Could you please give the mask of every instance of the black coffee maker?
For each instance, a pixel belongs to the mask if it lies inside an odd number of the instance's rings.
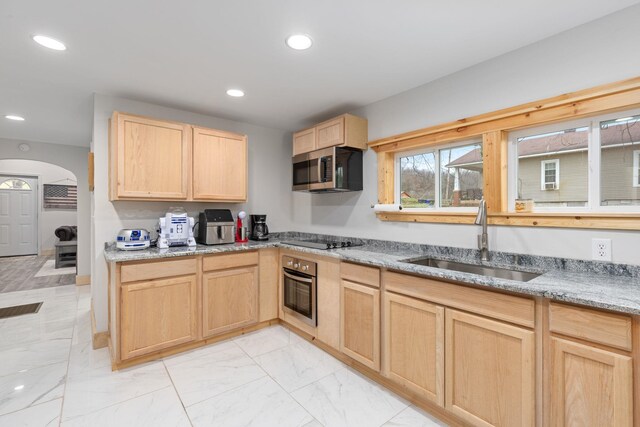
[[[266,223],[266,215],[250,215],[251,232],[249,237],[251,240],[262,241],[268,240],[268,236],[269,232],[268,227]]]

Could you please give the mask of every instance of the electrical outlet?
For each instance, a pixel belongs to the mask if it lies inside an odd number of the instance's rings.
[[[600,261],[612,261],[611,239],[592,239],[592,259]]]

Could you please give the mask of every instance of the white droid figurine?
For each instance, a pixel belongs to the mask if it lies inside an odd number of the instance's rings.
[[[193,217],[189,217],[183,208],[171,208],[169,213],[168,211],[164,217],[159,218],[159,233],[157,245],[158,248],[166,248],[174,246],[196,246],[196,242],[193,233],[195,222]]]

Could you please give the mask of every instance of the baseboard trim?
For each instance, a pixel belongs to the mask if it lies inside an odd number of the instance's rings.
[[[94,350],[97,349],[104,348],[108,346],[109,339],[109,335],[108,331],[96,332],[96,324],[94,311],[93,306],[93,301],[92,301],[90,313],[91,320],[92,338],[92,346]]]
[[[43,256],[51,256],[55,255],[55,249],[43,249],[40,251],[40,255]]]
[[[78,286],[85,285],[89,285],[91,281],[91,276],[89,275],[76,275],[75,284]]]

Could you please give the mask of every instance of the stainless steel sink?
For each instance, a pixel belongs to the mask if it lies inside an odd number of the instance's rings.
[[[475,274],[523,282],[527,282],[541,275],[542,274],[509,269],[493,267],[449,261],[441,260],[427,257],[403,261],[408,263],[427,266],[437,268]]]

